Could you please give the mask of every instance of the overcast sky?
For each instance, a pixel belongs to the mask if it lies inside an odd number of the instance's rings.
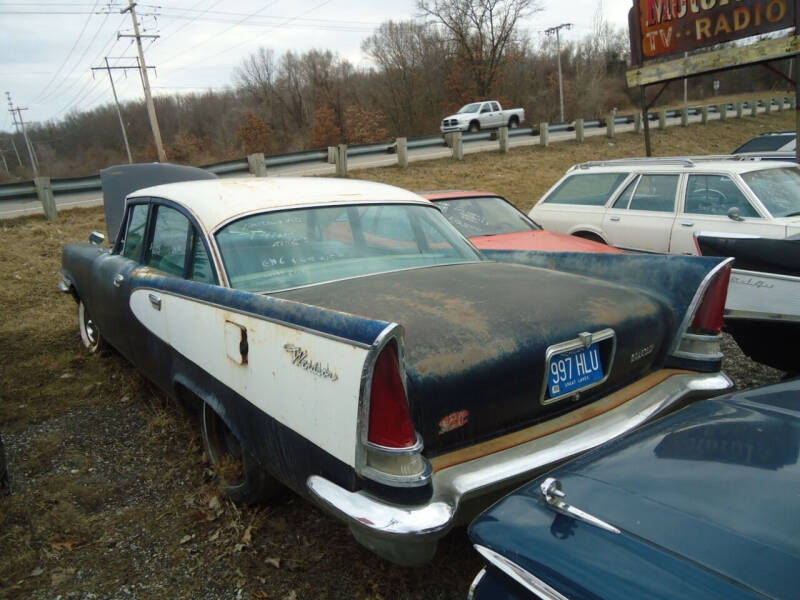
[[[223,88],[232,84],[234,68],[261,45],[273,49],[278,55],[287,50],[330,49],[359,66],[370,65],[360,50],[361,43],[382,21],[417,19],[416,0],[381,2],[374,0],[196,0],[164,0],[147,4],[137,4],[143,35],[160,35],[158,39],[145,39],[146,61],[158,68],[150,83],[156,94]],[[61,120],[70,110],[85,110],[113,100],[107,73],[96,73],[93,80],[90,68],[102,65],[104,57],[111,56],[110,65],[135,65],[136,50],[130,38],[117,38],[117,33],[132,34],[130,16],[119,12],[128,0],[103,4],[102,0],[64,0],[53,2],[0,0],[0,92],[11,91],[13,103],[29,109],[22,114],[26,121]],[[592,23],[599,6],[611,26],[625,28],[631,0],[580,0],[540,0],[542,10],[520,25],[534,37],[540,36],[545,28],[567,22],[575,24],[571,30],[562,32],[565,40],[578,40],[592,32]],[[141,83],[135,71],[113,71],[120,99],[142,98]],[[12,131],[13,125],[4,95],[0,116],[0,131]]]

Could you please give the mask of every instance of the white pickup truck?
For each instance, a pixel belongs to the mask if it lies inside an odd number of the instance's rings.
[[[503,110],[498,101],[487,101],[470,103],[464,106],[455,114],[444,118],[440,127],[442,133],[457,131],[465,131],[476,132],[482,129],[492,129],[504,126],[516,129],[524,119],[524,108],[518,108]]]

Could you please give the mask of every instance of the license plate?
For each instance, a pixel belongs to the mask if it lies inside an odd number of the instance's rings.
[[[587,348],[580,348],[557,354],[551,357],[549,367],[549,377],[548,384],[549,398],[555,398],[573,393],[592,384],[602,380],[604,375],[598,344],[594,343]]]

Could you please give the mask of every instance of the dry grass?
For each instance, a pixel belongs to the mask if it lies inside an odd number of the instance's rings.
[[[199,436],[183,411],[153,391],[144,378],[120,356],[87,356],[82,352],[77,331],[75,302],[56,290],[61,248],[68,242],[85,240],[89,230],[103,228],[102,208],[64,210],[54,224],[34,216],[0,223],[0,419],[16,493],[0,500],[0,597],[14,598],[90,597],[128,597],[123,588],[141,598],[235,598],[292,598],[462,598],[479,564],[462,530],[446,538],[432,567],[416,570],[401,569],[381,561],[355,543],[345,528],[294,496],[263,509],[239,509],[219,498],[200,452]],[[614,142],[594,137],[583,144],[559,143],[547,148],[514,149],[507,157],[492,153],[468,155],[462,163],[445,160],[413,164],[406,170],[387,168],[354,172],[354,177],[383,181],[412,189],[477,188],[501,193],[525,210],[574,163],[592,159],[642,155],[642,136],[622,133]],[[659,155],[724,153],[757,133],[794,127],[793,116],[785,112],[654,133],[654,150]]]

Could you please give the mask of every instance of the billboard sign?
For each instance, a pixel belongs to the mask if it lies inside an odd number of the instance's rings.
[[[631,42],[634,63],[639,58],[639,64],[650,60],[769,32],[794,27],[798,0],[635,0],[630,16]]]

